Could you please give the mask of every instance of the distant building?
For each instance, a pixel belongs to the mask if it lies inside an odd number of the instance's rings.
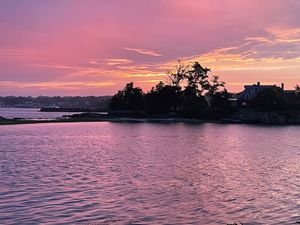
[[[238,103],[242,105],[246,105],[250,100],[254,99],[259,92],[263,90],[273,88],[278,86],[274,85],[261,85],[260,82],[257,82],[257,84],[249,85],[245,85],[244,87],[244,91],[242,91],[239,95],[237,99]],[[280,88],[285,92],[283,93],[290,97],[295,94],[295,91],[291,90],[284,91],[284,83],[282,83]]]

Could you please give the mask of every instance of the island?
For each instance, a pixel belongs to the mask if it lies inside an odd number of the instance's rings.
[[[37,123],[86,122],[99,122],[103,121],[116,122],[179,122],[202,123],[206,122],[221,123],[275,124],[285,125],[286,124],[300,124],[300,88],[297,84],[294,90],[285,90],[283,82],[280,86],[274,85],[263,85],[259,82],[251,85],[245,85],[243,91],[239,93],[231,93],[227,91],[225,82],[219,80],[219,76],[210,76],[211,69],[202,66],[198,61],[190,64],[184,64],[179,61],[177,65],[173,70],[169,70],[166,75],[166,83],[161,81],[157,84],[149,91],[145,93],[141,88],[135,87],[133,82],[127,83],[123,89],[118,91],[113,97],[105,98],[108,108],[84,108],[77,104],[78,108],[62,107],[42,108],[41,111],[64,112],[83,112],[77,113],[52,120],[45,120],[11,119],[0,118],[0,125]]]

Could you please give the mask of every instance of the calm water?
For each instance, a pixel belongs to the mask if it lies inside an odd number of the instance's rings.
[[[0,224],[36,224],[40,223],[59,224],[89,223],[106,224],[224,224],[242,221],[246,224],[295,224],[300,218],[300,127],[261,127],[255,126],[206,124],[202,125],[174,124],[147,124],[102,123],[47,124],[0,126]]]
[[[74,112],[40,112],[40,109],[38,108],[1,108],[0,106],[0,116],[1,116],[8,119],[18,118],[33,119],[55,119],[64,115],[71,115],[76,113]]]

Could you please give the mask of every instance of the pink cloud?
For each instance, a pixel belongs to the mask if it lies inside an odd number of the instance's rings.
[[[155,56],[156,57],[162,56],[162,55],[152,50],[148,50],[136,48],[130,48],[124,47],[123,49],[130,51],[136,52],[143,55]]]
[[[258,80],[269,82],[283,80],[291,87],[300,79],[296,72],[299,68],[300,22],[300,2],[292,0],[253,0],[249,1],[233,0],[163,0],[151,0],[147,1],[129,0],[95,1],[97,0],[75,1],[30,0],[13,5],[9,0],[2,0],[0,4],[0,82],[15,82],[19,85],[24,84],[46,82],[49,86],[48,93],[45,88],[43,93],[53,94],[58,86],[49,85],[54,82],[77,82],[81,84],[95,82],[113,82],[113,85],[102,87],[93,87],[91,91],[83,85],[77,85],[71,92],[84,95],[88,93],[112,94],[125,83],[133,80],[146,89],[153,84],[153,80],[165,79],[163,75],[179,58],[188,61],[197,60],[210,67],[228,83],[230,90],[237,91],[243,87],[242,82],[254,82]],[[28,84],[25,89],[20,89],[18,93],[39,95],[41,90]],[[0,94],[12,93],[17,90],[11,86],[2,86]],[[71,93],[69,89],[59,86],[59,93]]]

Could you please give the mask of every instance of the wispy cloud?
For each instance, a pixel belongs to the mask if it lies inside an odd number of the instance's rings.
[[[198,61],[206,66],[210,67],[215,71],[252,71],[256,73],[259,71],[265,71],[286,70],[296,68],[300,68],[299,62],[300,56],[300,52],[296,50],[300,49],[300,29],[284,29],[276,28],[278,29],[271,28],[273,29],[265,29],[265,36],[257,36],[245,38],[242,43],[236,46],[215,49],[203,54],[190,56],[181,58],[184,63]],[[174,68],[176,61],[174,60],[169,61],[158,66],[162,69]]]
[[[291,29],[283,28],[267,28],[266,31],[267,34],[265,36],[261,36],[249,37],[244,39],[245,41],[249,41],[249,43],[261,43],[267,45],[289,44],[300,44],[300,29],[298,28],[289,28]]]
[[[81,69],[84,67],[72,66],[63,65],[55,64],[32,64],[29,66],[38,67],[45,67],[50,68],[57,69],[72,70]]]
[[[145,55],[154,56],[154,57],[158,57],[162,56],[161,54],[156,52],[152,50],[148,50],[137,48],[131,48],[125,47],[122,49],[129,51],[131,51]]]
[[[135,81],[138,83],[145,83],[156,84],[160,82],[162,80],[143,80],[141,81]]]
[[[79,87],[77,88],[84,87],[102,87],[115,85],[115,82],[74,82],[51,82],[53,81],[45,82],[15,82],[7,81],[4,81],[0,82],[0,87],[20,88],[39,88],[46,89],[44,88],[51,89],[57,89],[69,87]]]
[[[238,76],[245,73],[249,77],[253,76],[257,78],[258,74],[279,74],[285,71],[294,71],[300,68],[299,64],[300,60],[300,54],[297,50],[299,46],[298,39],[300,39],[300,29],[271,29],[266,29],[264,35],[249,37],[242,40],[240,44],[233,46],[227,46],[211,50],[206,53],[193,55],[179,58],[185,63],[198,61],[205,66],[212,68],[214,73],[218,73],[218,75],[227,74]],[[58,70],[72,70],[64,76],[66,81],[81,80],[92,80],[106,82],[113,80],[117,83],[123,83],[133,81],[141,84],[152,84],[156,81],[165,79],[165,71],[173,68],[177,64],[176,59],[169,59],[152,62],[143,62],[135,61],[125,58],[117,58],[99,59],[90,60],[85,66],[80,67],[64,65],[40,65],[42,66],[51,67]],[[161,56],[161,54],[150,50],[130,48],[122,48],[128,51],[132,51],[141,54],[155,56]],[[242,83],[240,79],[234,78],[235,83]],[[223,80],[227,81],[226,76]]]
[[[133,60],[122,58],[110,58],[108,59],[93,59],[89,61],[89,64],[96,65],[105,65],[103,64],[111,66],[123,65],[133,63]]]
[[[10,48],[6,48],[4,49],[0,49],[0,60],[3,61],[11,61],[9,60],[16,61],[39,61],[44,59],[36,50],[32,49],[24,49]]]
[[[205,53],[192,55],[180,58],[184,63],[188,63],[198,61],[205,66],[212,68],[214,73],[223,76],[225,74],[224,80],[230,85],[241,86],[246,78],[235,78],[244,74],[248,77],[258,77],[258,74],[282,74],[288,70],[292,73],[300,68],[300,54],[298,50],[300,47],[300,29],[273,29],[266,29],[264,35],[256,36],[250,36],[242,40],[240,44],[233,46],[227,46],[213,49]],[[159,81],[165,79],[165,71],[173,68],[177,64],[176,59],[171,59],[151,61],[144,60],[142,61],[129,59],[125,56],[121,55],[110,58],[92,58],[83,60],[79,63],[61,64],[52,62],[40,61],[34,60],[30,66],[46,68],[55,73],[63,75],[55,82],[1,82],[0,87],[4,87],[8,89],[18,88],[23,89],[27,88],[49,90],[78,90],[86,88],[108,87],[113,90],[117,90],[121,84],[132,81],[142,86],[146,90]],[[29,49],[5,49],[0,52],[0,59],[7,57],[19,59],[25,59],[35,57],[37,54]],[[150,50],[131,48],[123,48],[124,50],[157,57],[162,55],[154,51]],[[291,73],[285,76],[292,80]],[[233,82],[225,76],[229,74]]]
[[[113,66],[118,65],[120,65],[129,64],[133,62],[132,60],[124,59],[106,59],[107,65]]]
[[[161,77],[167,75],[164,73],[160,73],[152,72],[154,73],[149,73],[133,74],[129,74],[124,77],[145,77],[143,78],[150,77]]]
[[[166,74],[162,72],[157,63],[149,64],[134,64],[133,61],[126,59],[98,59],[96,64],[100,67],[94,67],[89,65],[83,66],[77,66],[54,64],[35,64],[29,65],[35,67],[44,67],[55,70],[63,71],[65,75],[64,74],[64,79],[83,79],[97,78],[101,79],[114,78],[112,79],[121,78],[125,78],[144,77],[142,78],[163,76]],[[65,71],[70,71],[66,73]]]

